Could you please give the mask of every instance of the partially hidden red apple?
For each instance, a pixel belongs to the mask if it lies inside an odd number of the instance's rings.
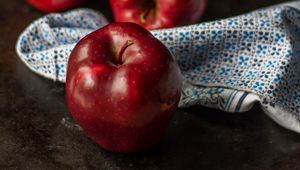
[[[26,0],[27,2],[40,10],[44,12],[56,12],[64,10],[71,8],[72,8],[85,1],[86,0]]]
[[[138,24],[148,29],[167,28],[179,26],[196,23],[200,19],[204,12],[207,4],[207,0],[110,0],[111,7],[114,15],[115,21],[120,22],[133,22]]]
[[[107,150],[117,152],[129,153],[142,151],[153,148],[162,138],[180,99],[181,89],[181,74],[178,66],[171,54],[165,46],[149,32],[139,25],[132,23],[112,23],[104,27],[93,32],[82,39],[74,48],[70,56],[68,64],[66,84],[66,95],[69,108],[75,120],[83,129],[86,134],[93,140]]]

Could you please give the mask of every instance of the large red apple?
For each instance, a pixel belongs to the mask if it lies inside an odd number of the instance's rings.
[[[179,68],[168,49],[157,39],[146,30],[137,24],[131,23],[112,23],[84,37],[75,47],[70,56],[68,64],[66,84],[66,95],[69,108],[74,118],[89,137],[104,148],[110,151],[128,153],[142,151],[151,148],[161,140],[180,99],[181,89],[181,76]]]
[[[203,14],[206,7],[207,0],[110,0],[110,2],[115,19],[115,21],[120,22],[133,22],[143,26],[148,29],[166,28],[196,23],[200,19]]]
[[[56,12],[68,9],[76,6],[81,3],[85,1],[86,0],[25,0],[29,3],[40,10],[46,12]]]

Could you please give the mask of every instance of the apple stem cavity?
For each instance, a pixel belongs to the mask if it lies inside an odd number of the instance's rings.
[[[118,60],[119,64],[122,64],[123,62],[123,55],[126,49],[130,46],[134,44],[133,40],[127,40],[126,42],[121,48],[118,56]]]
[[[142,14],[140,19],[143,24],[146,23],[146,20],[150,13],[150,12],[154,10],[156,5],[155,4],[154,0],[150,0],[150,4],[148,5],[147,6],[145,10]]]

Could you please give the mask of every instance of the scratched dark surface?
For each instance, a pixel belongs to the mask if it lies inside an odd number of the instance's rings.
[[[129,170],[190,169],[228,169],[247,170],[268,169],[272,170],[281,169],[287,170],[300,169],[300,135],[282,128],[269,119],[257,106],[248,113],[227,113],[201,107],[195,107],[177,111],[166,136],[160,146],[152,151],[136,155],[117,154],[106,152],[86,137],[74,124],[66,105],[64,90],[64,85],[40,77],[30,71],[25,66],[18,58],[15,52],[14,46],[19,33],[33,20],[42,16],[44,14],[27,5],[23,0],[0,0],[0,7],[0,134],[0,169],[38,169],[106,169],[110,170],[119,169]],[[257,8],[281,2],[280,0],[209,0],[208,10],[204,18],[205,21],[231,16],[250,11]],[[111,19],[111,13],[106,0],[98,1],[91,1],[82,6],[98,9]]]

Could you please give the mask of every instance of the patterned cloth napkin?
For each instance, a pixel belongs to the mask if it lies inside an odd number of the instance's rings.
[[[181,69],[184,79],[183,83],[182,96],[179,107],[186,107],[198,104],[230,112],[241,112],[249,110],[256,102],[260,103],[265,113],[282,126],[300,133],[299,121],[300,117],[300,39],[300,2],[290,2],[259,10],[232,18],[182,27],[152,31],[152,34],[164,43],[174,55]],[[16,50],[21,60],[33,71],[42,76],[61,82],[65,81],[68,57],[75,44],[84,36],[94,30],[103,26],[108,23],[102,14],[89,9],[78,9],[62,14],[49,14],[33,22],[20,36],[16,45]]]

